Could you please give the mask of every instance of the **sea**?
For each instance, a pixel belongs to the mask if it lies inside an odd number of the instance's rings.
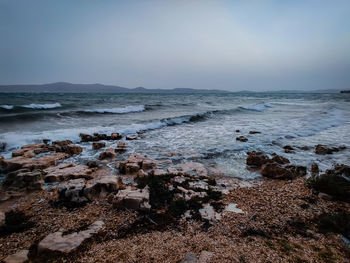
[[[156,159],[171,159],[175,162],[194,161],[213,167],[224,175],[249,180],[259,178],[259,174],[247,170],[245,162],[248,152],[253,150],[271,154],[275,153],[287,157],[293,163],[310,167],[312,163],[317,163],[321,170],[327,170],[337,163],[350,164],[350,94],[307,94],[303,93],[289,94],[258,93],[198,94],[74,94],[0,93],[0,143],[6,146],[0,154],[9,159],[12,151],[26,144],[39,142],[44,139],[57,140],[69,139],[76,143],[80,142],[79,133],[107,133],[118,132],[125,136],[138,134],[140,140],[126,141],[128,149],[125,158],[132,153],[140,153]],[[75,158],[85,162],[96,159],[102,150],[92,150],[91,143],[82,143],[83,153]],[[346,146],[346,149],[329,155],[318,155],[313,152],[316,144],[331,146]],[[285,153],[283,147],[287,145],[294,147],[294,153]],[[236,141],[236,136],[246,136],[247,142]],[[117,141],[109,141],[107,147],[116,147]],[[302,150],[297,147],[308,146],[310,150]],[[249,134],[250,130],[261,132],[256,134]],[[169,151],[174,155],[169,158]]]

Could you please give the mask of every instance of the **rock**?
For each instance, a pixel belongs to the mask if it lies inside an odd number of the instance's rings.
[[[264,156],[261,152],[251,151],[253,152],[248,152],[248,156],[246,160],[246,164],[251,166],[260,167],[264,164],[270,162],[271,162],[269,158],[265,155]]]
[[[105,147],[107,145],[103,142],[94,142],[92,145],[92,149],[95,150],[97,150]]]
[[[87,179],[91,179],[92,177],[91,175],[92,171],[88,166],[82,165],[77,165],[73,163],[63,163],[57,166],[51,167],[50,167],[44,170],[45,178],[45,182],[49,182],[66,181],[72,179],[83,178]]]
[[[243,136],[239,136],[235,138],[237,139],[235,140],[243,142],[247,142],[249,140],[245,137]]]
[[[207,220],[213,222],[221,219],[221,215],[219,213],[215,212],[214,208],[209,204],[205,204],[202,209],[199,209],[199,212],[203,220]]]
[[[43,239],[43,240],[39,242],[38,247],[38,253],[40,254],[54,252],[59,252],[67,254],[73,251],[79,247],[83,242],[89,239],[94,235],[98,233],[103,227],[104,223],[103,221],[96,221],[87,228],[89,229],[86,230],[65,235],[61,231],[50,234]]]
[[[286,154],[287,153],[294,153],[294,148],[292,146],[288,145],[284,146],[283,148]]]
[[[261,169],[261,173],[263,176],[275,179],[293,179],[297,177],[305,176],[306,174],[306,167],[300,166],[290,165],[283,167],[280,165],[276,163],[267,163],[263,165]]]
[[[315,147],[315,153],[321,155],[329,154],[333,154],[333,152],[338,152],[338,151],[346,149],[346,147],[345,146],[335,147],[328,148],[323,145],[319,144]]]
[[[126,135],[126,140],[136,140],[141,139],[136,135],[128,135],[127,137]]]
[[[187,253],[185,257],[179,262],[181,263],[198,263],[198,260],[195,254],[191,252],[190,252],[188,253]]]
[[[84,195],[83,191],[85,187],[85,180],[80,178],[81,179],[75,179],[65,182],[59,184],[57,189],[58,191],[59,196],[59,200],[60,200],[68,204],[76,205],[80,205],[85,203],[89,201]]]
[[[69,145],[58,146],[54,147],[56,148],[56,152],[63,152],[68,154],[72,156],[75,155],[80,154],[83,150],[83,148],[77,145],[67,144]]]
[[[0,228],[2,228],[5,224],[5,213],[1,211],[0,212]]]
[[[241,131],[238,129],[236,129],[236,133],[239,133]]]
[[[4,157],[2,156],[0,156],[0,166],[3,166]]]
[[[319,174],[319,168],[317,164],[315,163],[314,162],[311,166],[311,176],[314,177],[318,176]]]
[[[125,187],[122,183],[118,176],[114,174],[113,173],[111,169],[107,167],[102,167],[93,174],[95,178],[87,182],[83,191],[83,195],[89,199],[90,200],[92,200],[101,196],[106,196],[108,192],[109,193],[118,191],[120,189],[124,189]]]
[[[215,255],[211,252],[207,251],[201,251],[199,258],[199,259],[198,263],[210,263],[212,258]]]
[[[321,191],[318,195],[318,197],[328,201],[330,201],[334,198],[332,196],[322,192]]]
[[[93,140],[92,136],[87,134],[80,133],[79,135],[81,139],[81,142],[89,142]]]
[[[118,168],[120,172],[120,173],[130,175],[136,175],[140,169],[144,170],[145,172],[150,170],[156,168],[158,163],[154,160],[146,157],[140,154],[135,153],[135,154],[130,155],[126,160],[119,163]]]
[[[244,213],[243,210],[242,210],[238,208],[237,209],[237,204],[231,203],[225,207],[225,211],[236,213],[242,214]]]
[[[12,152],[12,157],[25,156],[23,157],[31,158],[35,156],[37,154],[42,153],[49,152],[54,150],[54,148],[43,143],[39,143],[37,144],[31,144],[22,146],[21,149],[17,150]]]
[[[113,206],[119,208],[123,208],[123,207],[135,210],[148,211],[149,211],[151,207],[149,203],[149,191],[148,187],[145,188],[141,190],[142,189],[136,189],[134,190],[130,187],[128,187],[124,190],[120,190],[115,197],[113,201]]]
[[[249,131],[249,134],[260,134],[262,132],[256,131]]]
[[[301,147],[297,147],[300,149],[304,151],[310,150],[311,149],[307,146],[303,146]]]
[[[181,171],[186,174],[191,176],[200,177],[207,177],[208,175],[208,174],[207,170],[203,164],[195,162],[188,162],[180,164]]]
[[[279,164],[287,164],[291,162],[286,158],[282,156],[276,155],[272,158],[272,162],[273,161]]]
[[[115,149],[111,148],[108,149],[100,154],[99,157],[100,160],[109,159],[113,159],[117,156],[116,155]]]
[[[11,255],[10,255],[4,259],[3,263],[24,263],[29,262],[28,256],[29,250],[21,250],[16,253]]]
[[[88,163],[87,161],[87,166],[90,168],[98,168],[99,166],[99,164],[95,161],[89,161]]]
[[[108,140],[108,136],[105,134],[94,133],[93,135],[95,136],[92,136],[96,138],[96,136],[98,140]]]
[[[72,141],[68,140],[63,140],[59,141],[53,141],[52,144],[54,146],[60,147],[64,147],[69,145],[73,143]]]
[[[144,158],[142,161],[142,169],[145,171],[151,170],[156,168],[157,166],[157,162],[155,160],[151,159]]]
[[[43,189],[44,181],[42,180],[43,176],[41,172],[37,170],[31,171],[28,169],[22,169],[12,172],[8,173],[4,181],[4,186],[9,190],[18,190],[22,189],[33,190],[41,190]]]
[[[117,148],[114,150],[117,152],[125,152],[127,150],[126,145],[124,142],[120,141],[117,145]]]
[[[119,140],[123,137],[118,133],[113,133],[107,138],[110,140]]]

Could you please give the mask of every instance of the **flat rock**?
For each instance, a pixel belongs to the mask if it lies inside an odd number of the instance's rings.
[[[237,204],[232,203],[228,204],[225,208],[225,211],[236,213],[244,214],[242,213],[244,213],[243,210],[242,210],[238,208],[237,209]]]
[[[90,179],[93,177],[91,176],[92,170],[87,166],[83,165],[79,165],[72,163],[63,163],[57,166],[51,167],[50,167],[44,170],[45,177],[45,181],[47,182],[68,181],[66,180],[81,178]]]
[[[65,235],[60,231],[50,234],[43,239],[38,245],[38,253],[41,254],[47,252],[59,252],[67,254],[73,251],[79,247],[83,242],[89,239],[94,235],[98,233],[103,227],[104,223],[103,221],[96,221],[87,228],[89,229],[79,232],[75,232],[71,234]]]
[[[13,190],[25,189],[30,190],[39,190],[43,189],[44,181],[42,180],[43,176],[41,171],[37,170],[31,171],[28,169],[21,169],[16,171],[8,173],[4,181],[4,185],[8,190],[12,189]]]
[[[133,190],[130,186],[124,190],[120,190],[115,197],[114,201],[113,202],[114,207],[121,208],[123,207],[135,210],[148,211],[149,211],[151,207],[149,203],[149,191],[148,187],[147,187],[143,189],[137,189]]]
[[[214,222],[215,221],[217,221],[221,219],[221,215],[219,213],[215,212],[214,208],[209,204],[205,204],[202,209],[199,209],[199,212],[202,218],[202,219]]]
[[[16,253],[11,255],[10,255],[4,259],[3,263],[23,263],[28,262],[28,256],[29,250],[21,250]]]
[[[207,177],[208,175],[208,174],[207,170],[203,164],[195,162],[188,162],[180,164],[180,167],[183,173],[187,174],[191,176],[200,176]]]

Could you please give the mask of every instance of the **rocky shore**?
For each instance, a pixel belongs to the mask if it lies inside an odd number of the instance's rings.
[[[248,182],[224,175],[214,168],[195,161],[179,162],[171,158],[181,153],[168,153],[169,158],[156,160],[128,149],[128,140],[139,140],[138,135],[123,138],[119,133],[105,134],[81,134],[81,143],[75,144],[68,140],[51,142],[47,140],[36,144],[26,145],[13,152],[11,158],[0,157],[0,165],[5,178],[1,185],[0,196],[0,259],[4,262],[350,262],[350,167],[339,164],[326,171],[319,171],[317,164],[307,167],[290,163],[288,157],[253,151],[247,153],[247,169],[261,174],[263,178]],[[91,149],[102,151],[94,161],[84,162],[77,158],[83,151],[83,146],[90,145]],[[316,145],[313,154],[324,155],[343,150],[343,146],[333,147]],[[285,146],[285,153],[293,154],[295,149],[291,146]],[[116,148],[109,148],[110,141],[118,141]],[[242,143],[247,141],[245,137],[241,136],[236,139]],[[258,134],[257,130],[249,134]]]

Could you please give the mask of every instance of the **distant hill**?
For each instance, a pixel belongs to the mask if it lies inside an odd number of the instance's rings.
[[[5,93],[166,93],[164,94],[173,93],[229,93],[228,91],[218,90],[194,89],[185,88],[167,89],[148,89],[141,87],[131,89],[123,87],[110,85],[96,84],[75,84],[64,82],[59,82],[55,83],[38,85],[0,85],[0,92]]]

